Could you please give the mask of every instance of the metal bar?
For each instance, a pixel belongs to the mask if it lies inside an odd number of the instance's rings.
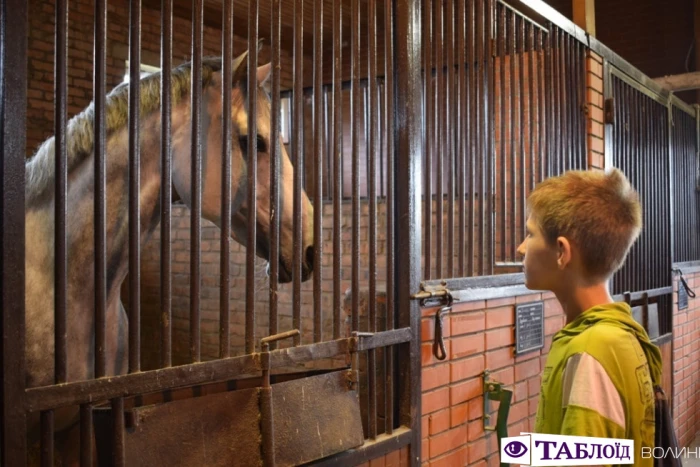
[[[387,218],[386,243],[387,254],[386,289],[386,329],[391,330],[395,328],[395,315],[396,311],[395,268],[396,261],[395,236],[395,223],[396,166],[394,114],[395,105],[394,60],[394,19],[393,2],[384,2],[385,8],[384,20],[385,44],[385,56],[384,60],[385,70],[385,105],[387,168],[386,214]],[[389,347],[385,351],[385,425],[387,433],[393,433],[394,425],[394,374],[393,348]],[[424,203],[429,204],[429,193],[424,196]],[[429,65],[424,63],[424,70],[427,70]]]
[[[579,110],[578,111],[580,130],[580,152],[581,168],[588,169],[588,149],[587,126],[587,119],[584,111],[586,103],[585,104],[586,70],[586,48],[583,44],[578,44],[580,50],[578,55],[579,65],[579,69],[578,74],[579,84],[577,85]]]
[[[270,147],[270,226],[271,230],[270,237],[270,271],[269,282],[270,286],[269,293],[269,335],[276,335],[279,331],[278,315],[279,311],[278,295],[279,281],[280,216],[272,213],[280,213],[280,177],[282,149],[281,134],[282,125],[280,112],[281,108],[280,96],[281,78],[280,68],[281,58],[281,0],[272,0],[271,53],[272,70],[271,75],[271,95],[273,96],[271,104],[272,120],[272,139]],[[271,342],[270,349],[275,349],[277,343]]]
[[[436,202],[436,274],[438,278],[444,277],[444,200],[444,148],[446,129],[446,119],[445,110],[446,104],[444,66],[444,43],[443,2],[438,0],[434,3],[435,11],[435,29],[436,39],[434,43],[435,49],[437,95],[436,106],[437,133],[431,136],[438,135],[435,139],[437,161]]]
[[[141,259],[140,242],[140,126],[140,82],[141,12],[141,0],[130,0],[130,35],[129,42],[130,48],[129,117],[128,121],[129,143],[129,289],[129,373],[140,371],[140,264]]]
[[[352,174],[352,270],[351,277],[352,311],[352,331],[359,331],[359,285],[360,251],[359,239],[360,233],[360,179],[359,168],[360,156],[359,152],[360,134],[360,126],[361,92],[359,80],[361,63],[360,46],[361,28],[360,5],[359,0],[352,0],[351,25],[352,42],[351,47],[351,67],[352,79],[351,102]]]
[[[488,261],[486,274],[490,275],[494,274],[495,260],[495,246],[492,240],[495,236],[495,221],[494,217],[495,207],[495,162],[494,158],[495,152],[495,107],[493,103],[495,92],[495,60],[494,56],[495,52],[493,25],[495,21],[495,0],[489,0],[485,27],[486,55],[484,92],[486,96],[485,103],[485,133],[487,140],[486,144],[487,148],[486,154],[487,156],[486,209],[484,214],[487,220],[487,228],[486,235],[488,239],[486,251]]]
[[[564,134],[567,130],[567,119],[566,121],[567,110],[565,105],[567,96],[566,95],[565,56],[566,58],[564,31],[557,29],[557,90],[558,94],[557,109],[557,118],[559,131],[558,134],[558,156],[559,174],[569,169],[568,156],[566,152],[566,146],[567,142],[564,137]]]
[[[232,125],[231,113],[232,99],[232,86],[233,10],[233,0],[224,0],[222,8],[222,100],[223,109],[222,116],[222,125],[221,216],[220,256],[219,320],[219,358],[225,358],[230,356],[230,259],[232,204],[231,192],[232,188],[231,179]],[[270,288],[274,287],[271,279]],[[274,139],[270,142],[274,145]],[[273,138],[276,133],[272,132]]]
[[[396,193],[400,194],[396,200],[396,251],[401,252],[396,261],[396,308],[398,312],[398,326],[403,327],[410,326],[414,336],[419,336],[420,314],[417,303],[409,299],[411,292],[417,290],[420,280],[421,214],[418,208],[420,203],[419,176],[421,172],[420,116],[420,63],[419,52],[422,47],[422,37],[418,20],[420,16],[420,0],[409,0],[402,3],[402,8],[395,10],[395,26],[396,50],[394,67],[396,80],[395,140],[397,157],[396,178]],[[418,467],[421,459],[421,398],[421,382],[420,341],[415,337],[400,351],[399,378],[402,390],[399,395],[400,424],[411,427],[410,465]]]
[[[544,32],[537,30],[536,34],[537,62],[537,88],[538,116],[537,120],[538,140],[538,152],[539,160],[538,181],[544,180],[545,176],[545,158],[546,150],[545,146],[546,136],[546,112],[545,73],[545,43]]]
[[[67,86],[68,7],[67,0],[57,0],[55,7],[56,18],[55,39],[55,113],[54,117],[55,129],[55,225],[55,248],[54,271],[55,290],[54,301],[55,306],[54,327],[55,350],[54,354],[55,366],[55,383],[61,383],[66,381],[66,362],[67,358],[66,341],[66,315],[68,291],[67,267],[68,257],[66,216],[67,212],[67,175],[68,171],[67,152],[67,117],[66,112],[68,91]]]
[[[314,176],[315,180],[314,185],[315,190],[314,203],[314,267],[313,271],[314,331],[314,343],[322,340],[323,322],[322,317],[321,298],[323,251],[323,232],[322,217],[324,204],[322,184],[323,176],[323,151],[322,140],[324,133],[322,116],[323,112],[322,90],[323,72],[323,2],[315,1],[314,6],[314,65],[313,69],[314,79],[314,143],[315,165]]]
[[[301,267],[302,255],[301,194],[303,183],[304,162],[303,131],[303,95],[302,91],[303,81],[303,28],[304,4],[303,0],[296,0],[294,4],[294,62],[293,93],[294,101],[293,106],[294,122],[292,140],[294,163],[294,178],[293,195],[294,199],[293,226],[293,267],[292,271],[293,281],[293,329],[301,329]],[[293,345],[299,345],[301,341],[301,336],[295,336]]]
[[[106,0],[96,0],[95,5],[95,16],[94,81],[93,96],[95,115],[94,122],[95,186],[94,221],[95,241],[95,356],[94,367],[95,377],[100,377],[106,375],[106,330],[105,325],[107,288],[106,281],[106,161],[105,153],[106,149],[106,119],[105,115],[106,57],[106,25],[107,9]],[[55,73],[60,73],[58,67]]]
[[[565,84],[564,89],[566,111],[564,116],[565,118],[565,132],[572,137],[566,138],[565,147],[568,170],[576,168],[575,161],[574,152],[576,136],[575,129],[573,123],[574,100],[572,91],[573,81],[577,78],[572,75],[572,63],[571,36],[567,34],[563,38],[564,42],[562,48],[564,72],[562,76]]]
[[[465,0],[457,0],[457,49],[458,53],[457,66],[457,94],[455,99],[458,103],[455,116],[457,127],[455,156],[459,162],[457,172],[458,195],[459,199],[458,209],[459,213],[458,224],[458,247],[457,254],[459,263],[457,275],[461,277],[465,275],[466,266],[465,262],[466,252],[465,238],[466,224],[466,157],[467,153],[466,124],[465,120],[467,116],[466,97],[467,92],[466,79],[467,68],[465,48],[466,22]]]
[[[516,48],[517,32],[516,15],[511,13],[509,18],[510,26],[509,34],[510,44],[510,73],[509,77],[510,91],[510,152],[511,156],[510,175],[510,188],[512,204],[511,210],[510,237],[510,259],[513,260],[517,257],[517,247],[518,243],[517,234],[517,227],[516,223],[517,215],[518,196],[517,191],[517,171],[516,163],[517,159],[516,142],[516,105],[518,93],[515,81],[516,71],[516,61],[517,53]]]
[[[501,6],[498,26],[500,30],[497,35],[498,45],[498,50],[500,54],[500,112],[499,116],[500,122],[501,169],[499,176],[501,181],[501,230],[500,234],[501,244],[501,260],[507,260],[507,231],[506,226],[508,209],[507,208],[507,178],[508,168],[506,153],[506,78],[506,61],[508,57],[506,48],[507,36],[506,9]]]
[[[546,103],[547,123],[546,132],[547,146],[546,177],[553,175],[553,163],[556,158],[556,153],[555,139],[556,128],[554,123],[555,113],[554,109],[555,105],[554,100],[554,62],[553,53],[554,37],[555,31],[553,30],[546,35],[545,54],[545,80],[544,85],[547,91],[546,96]]]
[[[202,47],[203,33],[202,29],[203,9],[203,0],[193,0],[192,51],[191,86],[191,154],[191,192],[192,200],[190,225],[190,357],[192,362],[199,362],[201,358],[200,337],[200,288],[201,284],[200,275],[201,239],[202,189],[201,119],[202,85]]]
[[[432,269],[432,205],[433,201],[432,168],[434,154],[435,132],[435,120],[433,86],[432,37],[433,26],[432,15],[432,0],[423,0],[423,25],[422,30],[427,43],[423,46],[424,92],[424,105],[423,110],[425,115],[424,136],[423,140],[425,157],[424,170],[424,216],[426,220],[424,224],[424,277],[430,280]],[[389,69],[385,75],[389,77]]]
[[[454,263],[454,238],[455,228],[454,223],[455,180],[456,158],[454,135],[454,126],[456,126],[456,113],[454,109],[456,102],[454,95],[454,72],[455,68],[454,55],[454,18],[453,13],[454,7],[453,0],[447,0],[445,4],[446,11],[445,18],[446,26],[445,31],[447,55],[447,65],[445,107],[446,114],[446,133],[445,137],[446,147],[445,152],[449,160],[448,183],[447,241],[447,276],[452,278],[455,274]]]
[[[88,404],[82,404],[80,407],[80,467],[93,467],[93,420],[92,407]]]
[[[114,436],[113,443],[113,463],[115,467],[123,467],[126,465],[125,448],[124,399],[120,397],[111,400],[111,404],[113,421],[113,432]]]
[[[0,316],[0,370],[2,377],[2,388],[0,392],[0,465],[25,465],[27,456],[26,374],[25,339],[25,173],[27,73],[27,20],[28,2],[20,0],[0,1],[0,216],[0,267],[2,275],[0,301],[2,309]]]
[[[468,207],[469,230],[468,271],[468,276],[474,275],[474,261],[476,252],[476,248],[475,244],[476,238],[474,231],[476,211],[475,207],[476,199],[476,161],[479,156],[478,148],[476,104],[477,98],[475,51],[476,47],[476,29],[475,25],[476,7],[476,2],[468,2],[468,19],[466,24],[469,26],[467,40],[468,63],[469,69],[467,88],[470,90],[467,96],[467,107],[469,111],[468,119],[469,123],[469,133],[470,151],[468,157],[470,187],[469,192],[470,193]],[[430,223],[430,218],[425,221]],[[424,279],[431,279],[427,277]]]
[[[478,45],[477,52],[479,71],[477,82],[479,86],[479,106],[477,115],[479,132],[478,140],[479,140],[480,191],[479,214],[479,274],[486,275],[485,262],[485,252],[487,248],[486,239],[487,218],[490,214],[487,205],[490,194],[487,190],[487,166],[490,155],[486,155],[488,150],[487,132],[488,86],[488,45],[491,37],[487,37],[487,28],[491,26],[487,18],[490,8],[490,4],[478,3],[477,27]]]
[[[341,83],[342,77],[342,2],[333,2],[333,104],[331,110],[333,117],[333,178],[334,182],[333,207],[334,211],[333,220],[333,300],[334,320],[333,335],[334,339],[340,338],[341,330],[341,312],[342,308],[341,279],[342,249],[341,235],[343,211],[342,202],[343,191],[342,164],[343,143],[342,139],[343,131],[343,95]]]
[[[528,49],[529,51],[528,61],[529,67],[528,77],[529,85],[529,105],[528,109],[530,118],[529,119],[528,137],[530,145],[529,149],[530,155],[530,169],[529,167],[530,182],[529,191],[534,190],[537,170],[536,171],[535,148],[534,143],[536,138],[535,125],[539,125],[537,116],[539,108],[535,99],[536,68],[535,63],[536,54],[535,49],[535,27],[529,22],[529,33],[528,37],[529,45]],[[525,222],[523,226],[525,229]]]
[[[41,431],[40,446],[40,462],[42,467],[53,467],[54,463],[53,455],[54,453],[54,413],[52,409],[47,411],[42,411],[40,415],[40,427]]]
[[[520,207],[520,222],[519,237],[513,245],[516,250],[521,238],[525,238],[525,227],[527,214],[526,209],[526,174],[527,172],[525,146],[525,116],[524,111],[525,95],[525,42],[526,38],[525,21],[521,20],[517,31],[518,39],[518,71],[519,75],[518,94],[518,105],[519,109],[518,126],[520,137],[520,176],[519,185],[520,191],[519,195]],[[514,261],[517,257],[517,250],[513,257]]]
[[[160,237],[161,241],[160,274],[161,324],[161,367],[168,367],[172,365],[172,289],[171,266],[171,222],[172,206],[171,199],[172,173],[171,122],[172,103],[171,99],[172,79],[172,60],[173,0],[162,0],[161,17],[161,222]]]
[[[248,109],[247,168],[247,204],[248,208],[247,225],[246,262],[246,352],[251,353],[255,351],[255,304],[256,300],[255,281],[255,259],[257,247],[257,178],[258,156],[257,133],[258,84],[256,71],[258,64],[258,14],[259,6],[257,0],[251,0],[248,5],[248,49],[247,104]]]

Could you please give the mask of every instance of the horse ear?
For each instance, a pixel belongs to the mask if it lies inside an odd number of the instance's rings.
[[[232,65],[232,73],[233,77],[232,81],[235,83],[245,78],[247,73],[247,58],[248,52],[247,50],[234,59]]]
[[[257,80],[259,86],[263,86],[267,81],[270,77],[271,73],[271,62],[268,63],[257,68]]]

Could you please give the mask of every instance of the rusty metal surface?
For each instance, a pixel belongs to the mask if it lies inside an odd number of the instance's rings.
[[[363,444],[364,439],[360,413],[358,392],[349,388],[351,371],[338,371],[322,375],[273,385],[272,393],[275,455],[276,466],[296,465],[329,456]]]
[[[261,465],[259,410],[259,390],[255,388],[223,393],[133,409],[133,425],[126,428],[126,465],[131,467],[146,466],[222,466],[243,465],[248,466]]]

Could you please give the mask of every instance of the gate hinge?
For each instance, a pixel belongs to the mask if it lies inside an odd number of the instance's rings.
[[[422,307],[427,307],[441,305],[450,306],[453,302],[453,297],[446,285],[426,285],[425,283],[421,283],[421,289],[419,292],[412,294],[410,298],[413,300],[419,300]]]

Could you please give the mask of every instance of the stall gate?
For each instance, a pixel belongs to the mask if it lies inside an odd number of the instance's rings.
[[[420,314],[410,295],[419,288],[421,135],[420,112],[420,3],[416,0],[395,2],[319,0],[224,2],[221,7],[202,0],[119,3],[129,11],[129,81],[107,96],[107,31],[113,3],[94,1],[94,102],[80,120],[67,122],[69,29],[74,14],[66,0],[55,0],[54,137],[25,167],[28,2],[8,0],[1,5],[2,243],[2,465],[22,465],[33,460],[47,466],[63,460],[87,465],[151,465],[176,462],[185,465],[293,465],[310,462],[359,463],[397,449],[410,448],[410,464],[418,465],[420,449]],[[191,209],[190,244],[190,363],[172,367],[171,192]],[[161,369],[141,371],[139,257],[146,234],[161,225]],[[204,361],[201,355],[200,303],[202,218],[221,226],[219,359]],[[246,245],[245,317],[245,354],[232,355],[229,342],[232,308],[229,298],[230,238]],[[361,277],[360,248],[368,243],[370,258],[377,255],[377,152],[380,126],[386,130],[382,176],[387,186],[381,229],[385,230],[386,275],[380,278],[372,261]],[[140,78],[142,43],[142,6],[160,7],[160,74]],[[333,173],[333,263],[328,265],[323,259],[323,162],[326,150],[335,162]],[[191,15],[191,63],[178,66],[173,52],[174,14]],[[203,56],[203,20],[219,15],[223,61]],[[292,131],[290,145],[280,139],[280,95],[291,95]],[[329,133],[332,143],[325,148],[320,139],[304,140],[304,91],[311,99],[313,134]],[[260,335],[254,306],[263,293],[269,299],[269,332]],[[265,291],[256,286],[256,254],[269,261],[269,286]],[[368,161],[360,174],[361,113],[365,107]],[[352,209],[344,216],[340,180],[345,171],[350,179]],[[347,323],[343,314],[342,272],[351,274]],[[360,80],[373,82],[382,74],[386,92],[368,85],[367,105],[363,106]],[[128,276],[128,319],[118,300],[119,281]],[[331,305],[322,303],[321,278],[334,277]],[[285,282],[290,282],[293,301],[288,311],[276,299]],[[360,208],[371,211],[368,238],[360,238]],[[313,282],[312,300],[302,302],[302,280]],[[350,89],[350,119],[343,115],[343,89]],[[234,34],[245,37],[247,56],[235,49]],[[292,326],[283,329],[279,315],[289,311]],[[360,181],[366,177],[370,191],[360,200]],[[52,254],[41,258],[42,270],[33,262],[39,249]],[[328,119],[322,119],[324,96],[330,100]],[[47,277],[45,289],[35,289],[36,277]],[[349,167],[339,163],[347,147]],[[310,327],[301,322],[304,313],[312,317]],[[342,143],[346,123],[351,137]],[[37,211],[50,221],[37,221]],[[87,280],[74,283],[81,272]],[[313,154],[309,164],[302,155]]]

